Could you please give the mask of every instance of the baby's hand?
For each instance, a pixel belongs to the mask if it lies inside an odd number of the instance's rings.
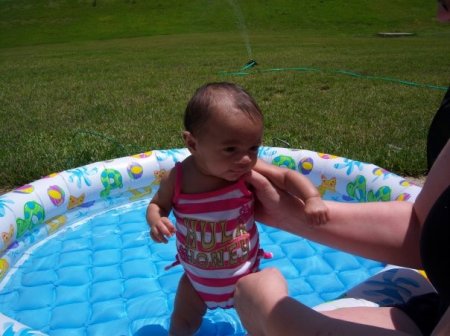
[[[150,232],[150,236],[153,240],[154,241],[158,243],[166,243],[168,242],[167,238],[169,238],[176,232],[175,228],[171,222],[167,217],[161,217],[160,221],[157,222],[152,225],[151,226]]]
[[[305,213],[307,218],[307,222],[312,225],[321,225],[326,224],[329,218],[328,208],[323,201],[320,196],[315,196],[308,198],[305,202]]]

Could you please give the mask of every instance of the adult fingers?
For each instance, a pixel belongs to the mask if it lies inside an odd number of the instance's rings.
[[[253,186],[255,191],[260,199],[266,197],[275,197],[279,194],[275,188],[269,180],[261,174],[253,170],[248,174],[247,174],[245,178],[247,182]]]

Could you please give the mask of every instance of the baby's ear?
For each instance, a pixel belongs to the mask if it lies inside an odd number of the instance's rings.
[[[191,133],[187,131],[183,131],[182,135],[184,140],[185,145],[191,153],[195,152],[196,148],[196,141],[195,137]]]

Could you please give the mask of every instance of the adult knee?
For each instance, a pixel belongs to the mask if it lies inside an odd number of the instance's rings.
[[[264,335],[261,331],[261,324],[265,324],[263,320],[267,317],[267,307],[272,306],[272,289],[276,289],[275,301],[279,298],[287,295],[287,285],[281,273],[276,268],[268,268],[259,272],[250,274],[242,278],[237,282],[234,297],[235,307],[244,325],[251,334]]]

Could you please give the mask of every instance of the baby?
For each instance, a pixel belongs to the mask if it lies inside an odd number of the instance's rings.
[[[245,182],[245,176],[253,169],[264,175],[275,185],[298,197],[304,202],[306,215],[311,224],[325,224],[328,219],[328,211],[317,190],[307,178],[295,171],[271,165],[257,158],[258,149],[261,144],[263,135],[263,116],[256,102],[243,88],[230,83],[210,83],[199,88],[189,102],[185,111],[183,136],[185,144],[191,154],[162,178],[160,187],[148,206],[147,215],[151,238],[157,243],[167,243],[167,239],[176,233],[177,263],[181,263],[185,271],[178,286],[170,328],[170,335],[191,335],[197,330],[207,309],[232,307],[235,284],[239,278],[258,270],[259,260],[265,253],[259,248],[259,238],[253,214],[253,196]],[[173,208],[176,221],[174,226],[167,217]]]

